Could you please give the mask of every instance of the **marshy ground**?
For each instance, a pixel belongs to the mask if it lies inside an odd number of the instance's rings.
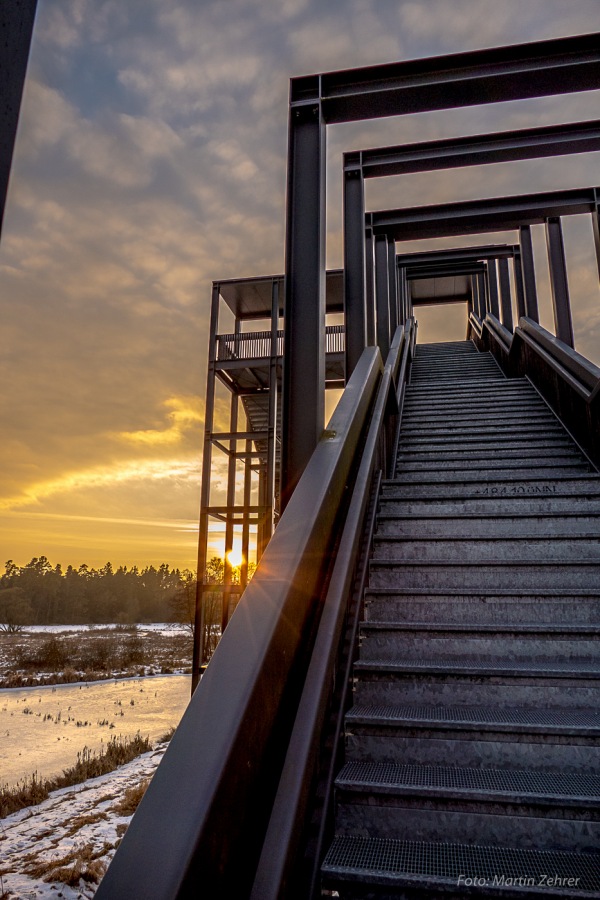
[[[25,630],[16,634],[0,633],[0,688],[14,688],[68,683],[160,674],[187,674],[191,672],[192,638],[189,629],[175,625],[142,625],[138,626],[91,627],[85,626],[69,630],[61,630],[60,626]]]

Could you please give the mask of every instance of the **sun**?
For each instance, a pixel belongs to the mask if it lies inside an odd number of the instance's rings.
[[[243,556],[240,549],[234,548],[227,554],[227,558],[230,564],[234,568],[240,567],[243,561]]]

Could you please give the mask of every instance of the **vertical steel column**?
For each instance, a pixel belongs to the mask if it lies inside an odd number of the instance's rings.
[[[501,322],[509,331],[513,332],[513,323],[511,293],[508,258],[501,258],[498,260],[500,291],[501,309],[502,315]]]
[[[259,561],[269,540],[270,534],[267,534],[268,521],[267,512],[269,505],[269,500],[266,487],[266,473],[264,469],[260,468],[258,473],[259,477],[258,486],[258,504],[262,511],[259,515],[257,529],[257,562]]]
[[[238,429],[238,419],[239,397],[233,390],[231,394],[230,417],[230,430],[228,470],[226,500],[227,511],[226,513],[223,598],[221,625],[222,634],[228,624],[232,582],[232,565],[230,559],[230,554],[233,548],[234,525],[233,520],[233,508],[235,504],[237,459],[237,440],[234,436]],[[239,321],[236,320],[236,335],[239,334]]]
[[[374,238],[371,228],[367,227],[365,231],[365,274],[366,284],[365,288],[366,310],[366,334],[367,346],[375,346],[376,342],[376,312],[375,289]]]
[[[405,268],[397,265],[397,278],[399,302],[399,324],[404,325],[407,318],[407,301],[405,277]]]
[[[326,225],[325,202],[326,126],[323,119],[319,97],[319,76],[314,79],[312,92],[315,100],[291,101],[289,123],[287,205],[285,327],[281,475],[281,510],[285,506],[322,433],[324,420],[325,365],[325,239]]]
[[[521,226],[519,230],[520,235],[521,265],[525,302],[525,314],[534,321],[539,323],[539,318],[535,271],[533,250],[530,226]]]
[[[208,367],[205,412],[205,423],[202,466],[200,510],[195,612],[193,646],[192,677],[192,693],[194,692],[200,677],[204,653],[204,583],[207,559],[208,527],[208,509],[210,502],[212,455],[212,433],[214,417],[215,391],[215,368],[217,353],[217,342],[216,337],[218,324],[220,284],[213,284],[212,292],[209,337]]]
[[[265,495],[264,500],[258,501],[266,506],[263,530],[263,537],[264,543],[259,555],[257,550],[257,562],[273,532],[276,501],[276,467],[277,433],[278,384],[279,304],[279,284],[276,280],[272,282],[271,333],[269,380],[268,436],[267,445],[267,459],[265,477],[266,481],[264,485]]]
[[[486,278],[483,272],[476,273],[476,277],[478,285],[478,292],[480,300],[480,308],[483,314],[479,317],[483,320],[489,310],[489,296],[487,290]]]
[[[596,189],[594,190],[595,200],[595,207],[591,215],[597,264],[599,275],[600,277],[600,224],[599,220],[600,200],[600,191]]]
[[[377,324],[377,342],[384,360],[387,356],[390,344],[390,313],[389,290],[388,244],[386,235],[375,235],[375,277]]]
[[[367,337],[365,279],[365,253],[364,224],[365,216],[364,183],[360,163],[354,168],[344,170],[344,301],[345,323],[345,380],[348,381],[366,345]]]
[[[489,259],[487,262],[486,273],[487,271],[487,285],[489,301],[489,311],[496,319],[500,318],[498,291],[498,285],[496,265],[496,259]]]
[[[406,305],[406,319],[413,317],[413,311],[412,298],[411,287],[408,280],[406,269],[403,269],[403,280],[405,293]]]
[[[525,296],[522,271],[522,263],[520,250],[517,250],[513,258],[513,270],[515,285],[517,316],[517,324],[521,317],[526,315]]]
[[[574,338],[568,284],[565,253],[561,222],[560,217],[551,217],[546,220],[546,236],[556,335],[562,341],[570,347],[574,347]]]
[[[476,278],[472,275],[470,276],[471,288],[471,292],[473,303],[475,313],[480,320],[481,318],[479,301],[478,286]]]
[[[392,239],[388,239],[388,282],[389,300],[390,322],[390,339],[394,335],[398,326],[399,317],[398,310],[397,270],[396,263],[396,252],[395,243]]]
[[[240,586],[242,591],[246,588],[248,577],[249,532],[249,510],[251,498],[252,451],[252,441],[247,439],[245,443],[243,512],[242,527],[242,559],[240,571]]]

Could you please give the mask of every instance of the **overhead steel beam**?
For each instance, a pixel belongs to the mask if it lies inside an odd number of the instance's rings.
[[[474,247],[456,248],[441,250],[428,251],[406,254],[397,254],[397,266],[402,267],[415,267],[432,263],[436,264],[456,261],[458,262],[486,260],[494,258],[510,258],[515,256],[519,249],[518,245],[486,245]]]
[[[344,156],[344,171],[361,171],[363,178],[383,177],[420,172],[545,157],[549,157],[596,151],[600,149],[600,120],[591,120],[578,123],[487,134],[347,152]]]
[[[459,276],[469,275],[481,273],[486,273],[487,267],[485,263],[477,262],[466,263],[456,267],[453,266],[449,267],[444,265],[413,268],[409,266],[406,270],[406,276],[408,281],[413,281],[431,278],[435,278]]]
[[[435,57],[294,78],[291,83],[291,104],[300,104],[317,100],[321,103],[325,121],[329,124],[369,119],[457,107],[461,107],[595,89],[600,87],[600,34],[582,35]]]
[[[579,189],[482,200],[370,212],[366,214],[366,225],[372,229],[375,235],[384,234],[396,241],[478,233],[486,233],[517,229],[524,225],[545,223],[546,219],[558,216],[591,213],[596,207],[598,188]]]

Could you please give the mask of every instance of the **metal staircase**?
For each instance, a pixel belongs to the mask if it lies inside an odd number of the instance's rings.
[[[395,478],[383,482],[355,675],[354,704],[346,716],[346,761],[336,780],[335,836],[322,868],[325,888],[344,897],[523,896],[600,897],[598,801],[600,797],[600,659],[598,655],[600,560],[600,476],[526,378],[507,379],[490,353],[479,353],[471,342],[419,345],[405,398]]]

